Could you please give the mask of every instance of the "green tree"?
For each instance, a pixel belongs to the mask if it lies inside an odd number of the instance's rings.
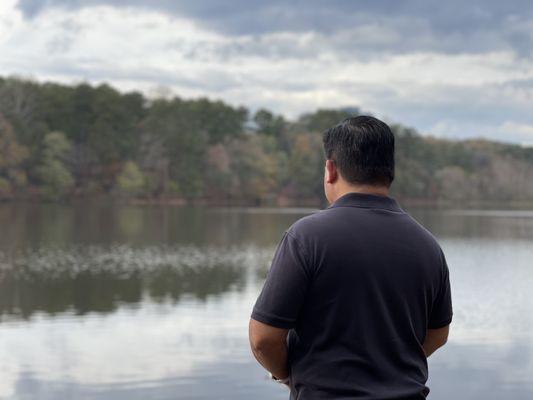
[[[30,80],[17,77],[11,77],[0,81],[0,112],[5,118],[9,120],[14,130],[18,142],[28,149],[36,145],[40,136],[43,132],[43,125],[41,122],[41,114],[39,108],[40,100],[39,95],[41,88],[39,84]]]
[[[231,154],[230,165],[231,165],[232,185],[231,191],[234,197],[247,200],[258,205],[266,201],[270,202],[274,201],[282,183],[285,169],[286,169],[285,160],[282,153],[277,151],[274,140],[270,137],[254,135],[241,139],[233,139],[229,145],[229,154]]]
[[[71,173],[65,164],[67,160],[72,148],[70,143],[64,134],[60,132],[51,132],[44,137],[43,144],[42,158],[37,170],[41,185],[43,195],[46,199],[53,200],[57,200],[65,196],[74,185],[74,180]]]
[[[122,170],[117,179],[117,188],[120,194],[132,196],[138,195],[142,193],[145,187],[145,181],[144,176],[137,164],[132,161],[127,161],[124,165]]]
[[[282,116],[276,116],[268,110],[264,109],[259,109],[254,115],[253,120],[257,126],[257,133],[273,136],[277,138],[280,138],[284,132],[286,127],[286,122]]]
[[[307,113],[300,116],[298,122],[305,130],[313,132],[321,132],[341,122],[343,119],[360,115],[360,110],[356,107],[350,107],[352,108],[334,109],[320,109],[312,113]]]
[[[19,144],[16,139],[13,128],[4,116],[0,112],[0,177],[1,181],[0,188],[0,197],[11,197],[17,189],[23,188],[26,184],[26,174],[23,167],[23,162],[29,157],[29,152],[27,148]]]

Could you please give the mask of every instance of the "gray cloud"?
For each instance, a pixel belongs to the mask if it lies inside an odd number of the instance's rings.
[[[359,32],[359,36],[340,37],[340,46],[355,52],[379,52],[402,53],[416,51],[436,51],[450,53],[473,52],[485,52],[490,50],[511,49],[521,56],[530,56],[533,46],[533,5],[530,0],[474,0],[466,2],[461,0],[436,1],[418,0],[391,1],[387,0],[331,0],[327,1],[313,0],[288,2],[279,0],[234,0],[230,2],[221,2],[217,0],[197,1],[177,0],[34,0],[19,0],[17,7],[28,18],[34,18],[45,10],[57,8],[71,10],[100,5],[139,8],[192,19],[204,28],[232,36],[253,35],[257,36],[279,32],[314,32],[327,36],[335,36],[342,32]]]
[[[76,37],[82,30],[82,26],[77,23],[72,19],[67,18],[59,24],[60,32],[48,41],[47,46],[47,50],[52,54],[61,54],[67,52],[71,47],[73,41]]]

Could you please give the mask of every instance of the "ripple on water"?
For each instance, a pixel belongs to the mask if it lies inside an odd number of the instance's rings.
[[[248,276],[263,273],[267,268],[274,249],[256,246],[202,247],[192,245],[180,246],[156,246],[137,248],[125,245],[107,246],[74,246],[67,248],[41,248],[20,252],[14,255],[0,253],[0,321],[10,317],[30,318],[37,310],[53,314],[70,310],[78,315],[90,312],[112,312],[121,304],[136,304],[146,298],[155,302],[178,302],[185,294],[204,300],[209,296],[232,290],[242,290]]]

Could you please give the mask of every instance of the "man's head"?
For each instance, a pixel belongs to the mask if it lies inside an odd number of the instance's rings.
[[[387,124],[371,116],[360,116],[346,119],[323,133],[323,141],[326,160],[324,180],[324,188],[327,199],[330,203],[347,191],[354,188],[366,188],[373,192],[386,194],[394,179],[394,136]]]

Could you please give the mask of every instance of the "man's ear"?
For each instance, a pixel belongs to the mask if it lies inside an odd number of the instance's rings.
[[[326,167],[325,165],[326,171],[326,183],[331,184],[335,183],[338,179],[338,171],[335,164],[333,160],[326,160]]]

